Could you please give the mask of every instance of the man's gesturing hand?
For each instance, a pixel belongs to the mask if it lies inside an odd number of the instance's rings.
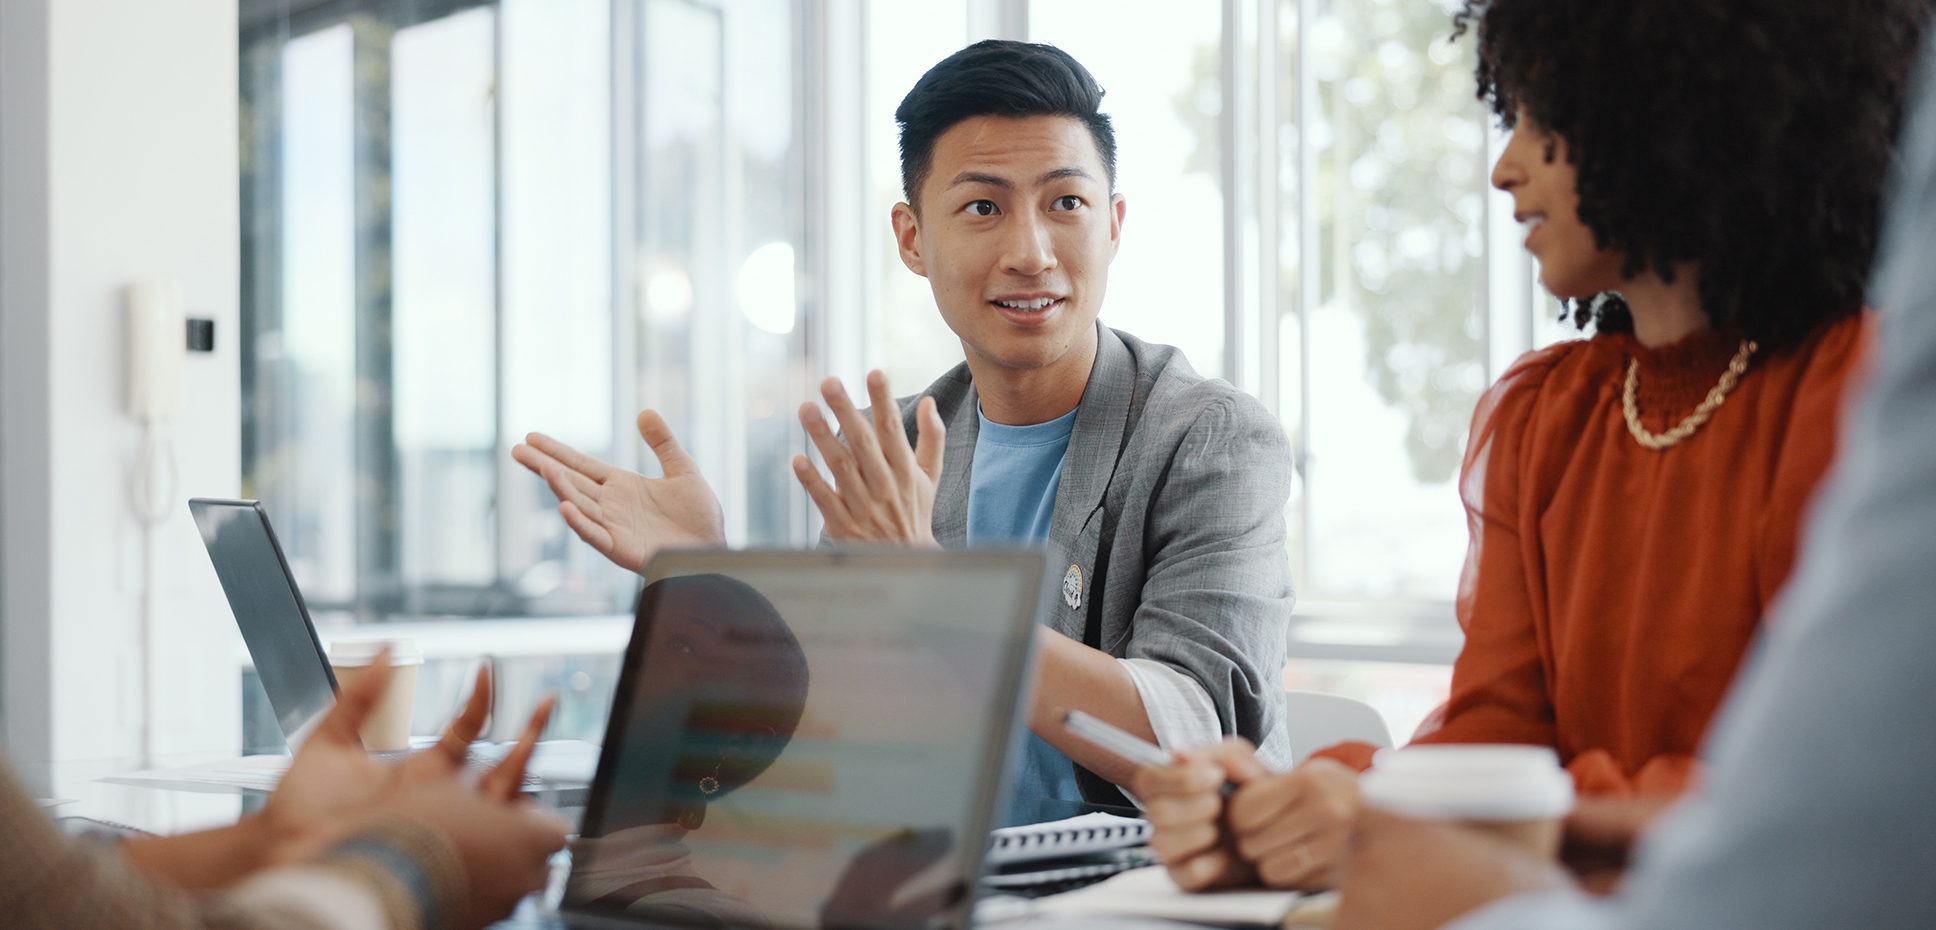
[[[559,511],[571,528],[591,546],[620,566],[641,574],[652,555],[662,548],[725,546],[724,522],[719,502],[689,455],[678,445],[665,421],[653,410],[639,413],[637,430],[659,460],[666,477],[653,479],[603,463],[541,433],[529,433],[526,443],[513,447],[513,459],[543,477],[560,501]]]
[[[918,444],[910,447],[899,408],[891,396],[885,375],[877,369],[866,378],[872,407],[871,423],[855,408],[838,378],[828,378],[821,384],[822,394],[838,421],[842,433],[837,436],[812,402],[802,405],[799,418],[835,479],[831,486],[804,454],[794,457],[795,473],[821,512],[830,538],[837,541],[906,543],[933,548],[932,516],[945,445],[945,429],[932,398],[923,397],[917,409],[919,428]]]

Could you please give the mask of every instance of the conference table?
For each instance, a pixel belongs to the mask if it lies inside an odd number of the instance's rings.
[[[156,759],[164,765],[142,765],[138,759],[119,758],[70,763],[56,773],[55,784],[64,795],[41,803],[69,829],[101,829],[87,820],[164,835],[227,825],[261,806],[274,779],[263,774],[280,772],[275,757],[215,758],[190,756]],[[1092,916],[1037,916],[985,921],[980,925],[1016,930],[1177,930],[1194,925],[1144,918]],[[1020,796],[1014,800],[1013,819],[1023,822],[1044,822],[1097,812],[1136,817],[1136,809]],[[494,925],[495,930],[552,930],[563,927],[552,908],[570,857],[563,853],[553,861],[558,874],[551,901],[543,894],[528,897],[511,917]],[[574,829],[585,811],[583,781],[568,784],[556,778],[528,793]],[[1322,927],[1328,920],[1330,901],[1321,898],[1295,911],[1287,927]],[[231,784],[219,784],[222,773],[235,773]],[[571,766],[591,770],[585,760],[574,760]],[[195,780],[210,772],[212,780]]]

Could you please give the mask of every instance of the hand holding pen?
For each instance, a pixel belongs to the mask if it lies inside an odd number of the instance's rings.
[[[1288,772],[1274,772],[1257,759],[1252,745],[1240,737],[1227,737],[1222,743],[1169,753],[1077,712],[1064,721],[1071,731],[1119,754],[1140,766],[1129,787],[1144,807],[1144,815],[1155,828],[1150,844],[1180,887],[1192,891],[1261,883],[1274,887],[1314,890],[1331,886],[1334,867],[1341,858],[1358,805],[1356,773],[1329,759],[1313,759]]]
[[[1071,710],[1064,715],[1064,726],[1072,733],[1142,768],[1165,768],[1177,764],[1177,758],[1174,754],[1084,712]],[[1220,794],[1227,796],[1235,789],[1236,785],[1226,780],[1218,790]]]

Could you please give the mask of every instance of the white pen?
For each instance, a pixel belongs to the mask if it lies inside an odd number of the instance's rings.
[[[1099,719],[1080,711],[1071,710],[1066,713],[1063,720],[1065,727],[1071,732],[1133,764],[1148,767],[1164,767],[1174,763],[1174,756],[1169,752]],[[1220,794],[1227,796],[1235,790],[1234,784],[1226,782],[1219,788]]]
[[[1066,712],[1063,722],[1069,731],[1126,760],[1141,766],[1160,767],[1171,765],[1175,759],[1171,753],[1116,727],[1078,710]]]

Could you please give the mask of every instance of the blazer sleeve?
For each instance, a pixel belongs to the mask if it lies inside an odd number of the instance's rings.
[[[1288,763],[1282,729],[1285,638],[1294,598],[1286,554],[1284,510],[1290,490],[1291,460],[1288,441],[1274,418],[1251,397],[1233,392],[1205,406],[1181,437],[1145,506],[1145,575],[1126,648],[1111,649],[1118,657],[1157,660],[1196,680],[1213,701],[1224,733],[1241,735],[1255,743],[1268,762]]]

